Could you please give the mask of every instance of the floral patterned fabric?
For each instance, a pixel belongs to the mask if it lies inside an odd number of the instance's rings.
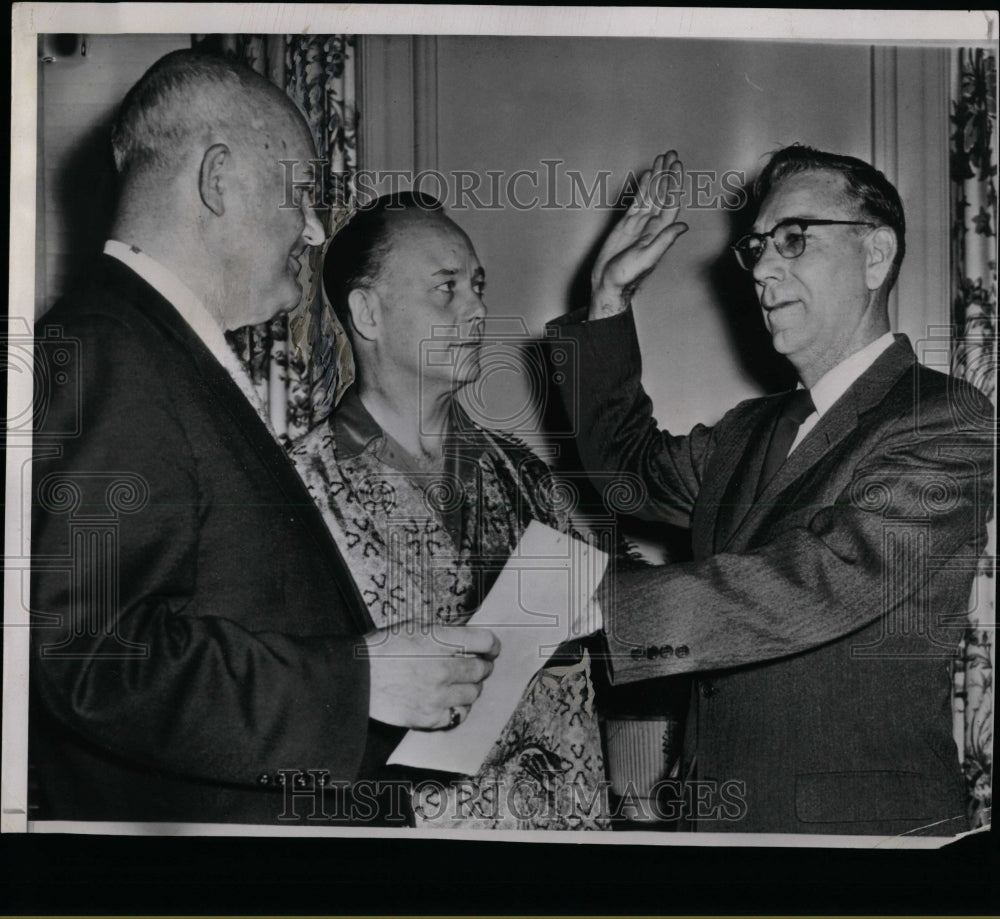
[[[194,46],[236,57],[286,91],[305,116],[316,143],[318,159],[323,162],[319,213],[329,240],[346,218],[352,178],[357,168],[357,112],[355,106],[355,37],[346,35],[195,35]],[[268,410],[273,428],[286,443],[326,417],[353,379],[353,360],[349,343],[322,291],[321,270],[325,249],[311,249],[299,276],[304,296],[295,311],[262,325],[240,329],[230,335],[231,344],[248,367],[252,380]]]
[[[955,53],[950,164],[952,191],[952,275],[954,339],[952,354],[952,373],[975,384],[996,404],[997,243],[996,58],[992,50],[963,49]],[[960,719],[959,730],[964,737],[963,764],[969,791],[969,814],[972,827],[989,825],[991,809],[993,717],[993,675],[995,667],[995,588],[990,560],[996,556],[996,519],[989,523],[989,541],[970,600],[969,621],[955,677],[956,710]]]
[[[566,532],[569,518],[557,507],[549,468],[528,449],[511,438],[477,427],[455,403],[443,468],[424,469],[378,428],[352,389],[328,421],[300,439],[291,450],[292,458],[343,552],[376,627],[409,623],[424,630],[436,624],[461,625],[472,615],[533,518]],[[537,673],[477,776],[457,779],[450,785],[418,782],[412,803],[417,827],[508,829],[604,829],[609,827],[603,758],[588,654],[577,644],[567,645]]]

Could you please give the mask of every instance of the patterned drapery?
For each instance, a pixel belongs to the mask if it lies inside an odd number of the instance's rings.
[[[952,131],[950,157],[952,215],[951,249],[954,340],[952,351],[952,373],[975,384],[996,404],[997,246],[996,56],[986,49],[962,49],[955,52],[951,108]],[[996,520],[990,519],[988,545],[975,582],[969,608],[969,622],[955,675],[956,701],[964,743],[963,765],[970,793],[969,808],[972,827],[989,825],[991,808],[993,712],[993,675],[995,667],[995,604],[992,562],[996,554]]]
[[[355,37],[339,35],[224,35],[194,36],[193,46],[237,57],[284,90],[306,117],[316,143],[318,158],[326,164],[322,172],[322,199],[318,211],[329,240],[344,219],[357,157],[357,112],[355,102]],[[304,296],[294,311],[262,325],[241,329],[231,335],[231,342],[247,366],[277,434],[288,442],[324,419],[353,380],[354,370],[349,343],[324,295],[320,276],[325,249],[311,249],[299,276]]]

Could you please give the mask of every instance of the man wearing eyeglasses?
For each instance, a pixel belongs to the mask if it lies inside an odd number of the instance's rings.
[[[682,674],[695,675],[682,759],[684,827],[716,832],[952,835],[963,828],[964,790],[951,724],[949,664],[956,652],[992,496],[992,406],[975,388],[918,364],[908,339],[891,335],[886,302],[904,254],[905,224],[899,194],[881,173],[863,161],[794,145],[773,155],[754,186],[759,208],[752,232],[733,245],[740,266],[751,272],[772,346],[792,363],[801,383],[795,391],[742,402],[713,427],[697,426],[685,437],[659,431],[640,381],[641,358],[630,306],[633,291],[687,227],[678,221],[684,170],[673,151],[659,157],[641,180],[638,196],[597,256],[589,315],[557,319],[561,335],[578,343],[577,356],[562,390],[578,407],[580,456],[590,472],[617,473],[641,481],[649,497],[639,515],[689,527],[694,561],[607,577],[603,588],[610,666],[616,684]]]

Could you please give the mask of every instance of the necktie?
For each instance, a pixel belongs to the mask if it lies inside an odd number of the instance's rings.
[[[760,494],[785,460],[801,425],[807,417],[815,411],[811,395],[807,389],[798,389],[786,396],[775,428],[769,444],[761,472],[756,494]]]

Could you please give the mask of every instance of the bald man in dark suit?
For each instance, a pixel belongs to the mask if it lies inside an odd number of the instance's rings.
[[[405,728],[444,729],[475,701],[498,648],[495,637],[484,629],[440,630],[429,636],[374,629],[337,547],[278,441],[224,333],[292,309],[299,303],[299,257],[325,237],[308,195],[286,187],[282,161],[305,165],[316,158],[307,124],[286,95],[247,67],[192,51],[179,51],[160,59],[127,94],[111,137],[122,189],[111,238],[87,279],[44,316],[35,331],[40,350],[66,341],[63,374],[79,387],[53,387],[35,430],[30,759],[39,790],[37,817],[47,819],[272,823],[304,817],[369,822],[377,816],[370,787],[360,803],[331,790],[375,778]],[[284,795],[290,781],[309,801]]]

